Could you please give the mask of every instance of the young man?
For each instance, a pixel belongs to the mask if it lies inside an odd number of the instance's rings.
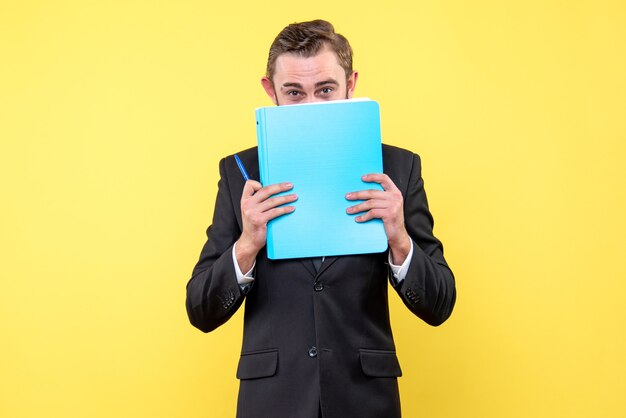
[[[237,373],[240,383],[237,417],[296,417],[300,418],[401,417],[397,380],[401,373],[390,328],[387,295],[388,279],[409,310],[430,325],[442,324],[452,312],[456,296],[454,277],[443,256],[442,244],[432,235],[433,220],[428,209],[418,156],[405,150],[383,144],[383,173],[369,173],[363,177],[365,182],[381,184],[383,190],[363,190],[349,193],[346,198],[357,202],[346,209],[348,213],[361,213],[355,221],[365,222],[373,218],[382,219],[388,240],[389,252],[316,259],[269,260],[265,251],[267,222],[294,210],[295,194],[275,195],[293,189],[290,183],[267,185],[251,180],[244,182],[232,155],[220,161],[220,178],[213,222],[207,231],[208,238],[187,287],[187,311],[192,324],[207,333],[227,321],[246,299],[243,346]],[[352,69],[352,52],[347,40],[326,21],[317,20],[287,26],[276,38],[270,49],[266,75],[261,81],[264,89],[276,105],[283,105],[352,98],[359,74]],[[259,178],[257,148],[238,153],[253,178]]]

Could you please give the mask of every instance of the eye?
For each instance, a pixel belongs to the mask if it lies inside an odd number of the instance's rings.
[[[290,90],[285,93],[289,96],[295,97],[299,95],[299,91],[295,90]]]
[[[328,95],[332,93],[334,89],[331,87],[325,87],[320,90],[321,94],[326,95]]]

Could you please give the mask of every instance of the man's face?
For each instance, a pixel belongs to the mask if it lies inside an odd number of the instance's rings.
[[[262,84],[267,94],[276,105],[283,105],[318,102],[352,98],[358,75],[355,71],[346,79],[345,71],[338,62],[336,54],[328,48],[324,48],[317,55],[306,58],[295,54],[286,53],[281,55],[276,59],[274,75],[272,80],[266,77],[262,78]]]

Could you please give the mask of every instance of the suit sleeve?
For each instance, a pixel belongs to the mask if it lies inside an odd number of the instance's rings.
[[[238,283],[232,256],[233,245],[239,237],[241,233],[236,214],[226,170],[226,159],[221,159],[220,164],[220,177],[212,224],[207,230],[207,240],[202,250],[186,289],[186,309],[191,324],[204,332],[212,331],[227,321],[243,303],[244,293]]]
[[[430,325],[437,326],[443,323],[450,315],[453,309],[456,298],[455,280],[453,274],[444,258],[442,244],[433,234],[433,218],[429,210],[423,180],[421,176],[421,165],[419,156],[414,154],[407,186],[404,192],[404,206],[405,226],[413,242],[413,255],[405,278],[395,288],[405,304],[413,313]]]

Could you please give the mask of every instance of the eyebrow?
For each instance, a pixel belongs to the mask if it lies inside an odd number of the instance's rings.
[[[315,85],[316,88],[319,87],[326,85],[333,85],[338,86],[339,84],[336,80],[331,78],[323,81],[317,82]],[[288,83],[284,83],[281,87],[285,88],[292,87],[296,88],[303,89],[302,83],[286,82]]]
[[[281,87],[285,88],[288,87],[293,87],[301,89],[303,88],[302,84],[298,83],[294,83],[288,82],[286,83],[284,83]]]
[[[324,81],[321,81],[315,84],[315,87],[321,87],[321,86],[330,84],[338,86],[339,84],[337,81],[331,78]]]

